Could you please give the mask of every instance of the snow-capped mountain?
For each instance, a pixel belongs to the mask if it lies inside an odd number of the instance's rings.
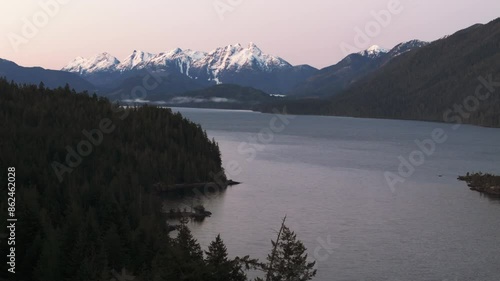
[[[155,55],[147,52],[135,50],[134,49],[133,53],[123,60],[117,67],[118,70],[123,71],[121,72],[131,70],[137,66],[152,59]]]
[[[87,59],[87,58],[78,57],[60,70],[64,71],[76,73],[84,76],[87,75],[102,72],[109,72],[116,71],[118,66],[120,62],[117,58],[105,52],[92,57]]]
[[[374,45],[359,53],[360,54],[363,56],[371,58],[377,58],[384,55],[385,54],[389,51],[377,45]]]
[[[249,43],[247,47],[244,47],[240,44],[230,45],[216,49],[206,55],[206,56],[195,62],[194,67],[197,71],[196,76],[200,76],[210,81],[214,81],[218,84],[228,82],[228,76],[234,75],[234,73],[239,73],[248,71],[262,73],[269,73],[286,68],[293,68],[290,64],[284,60],[278,57],[263,53],[254,43]]]
[[[147,69],[155,71],[167,70],[176,69],[179,73],[192,78],[190,71],[191,67],[198,61],[202,59],[206,56],[206,53],[197,51],[189,50],[191,49],[183,50],[178,48],[164,53],[161,53],[150,58],[150,59],[139,64],[132,70],[136,69]]]
[[[292,66],[281,58],[266,54],[264,54],[254,43],[250,43],[246,48],[242,47],[240,44],[232,45],[217,49],[209,53],[205,58],[200,61],[201,64],[206,66],[215,73],[227,70],[239,71],[243,69],[256,69],[267,72],[270,72],[276,69],[285,67],[287,68]]]
[[[246,47],[236,44],[218,48],[208,53],[191,50],[183,50],[179,48],[158,54],[153,54],[141,51],[135,51],[121,62],[117,59],[106,53],[87,59],[79,57],[66,66],[62,70],[79,74],[96,85],[110,87],[110,84],[118,84],[144,70],[178,75],[182,75],[201,85],[226,84],[239,84],[245,86],[250,86],[269,92],[283,93],[298,80],[303,80],[317,70],[309,66],[296,68],[281,58],[265,53],[253,43],[249,43]],[[284,77],[287,71],[293,72],[290,78]]]
[[[239,44],[218,48],[209,53],[190,50],[183,50],[179,48],[155,55],[150,53],[136,50],[121,62],[117,59],[107,53],[101,54],[89,59],[78,57],[61,70],[83,74],[91,74],[95,72],[115,70],[123,71],[129,71],[137,69],[155,69],[157,70],[168,67],[176,66],[180,73],[190,76],[188,71],[192,68],[197,70],[197,72],[209,74],[209,79],[214,80],[218,80],[218,74],[227,71],[232,71],[251,70],[256,71],[271,72],[277,69],[288,68],[292,67],[289,63],[278,57],[263,53],[254,43],[249,43],[247,47],[243,47]]]

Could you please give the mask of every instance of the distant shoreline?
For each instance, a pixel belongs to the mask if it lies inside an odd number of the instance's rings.
[[[334,118],[345,119],[365,120],[388,121],[396,121],[417,122],[422,123],[443,124],[449,126],[453,126],[458,124],[456,123],[451,123],[440,120],[408,119],[401,119],[378,117],[366,117],[343,115],[314,114],[305,114],[281,112],[278,114],[299,116],[318,117]],[[264,111],[253,109],[254,110],[244,109],[236,109],[204,107],[189,107],[175,106],[162,105],[161,107],[165,108],[169,108],[176,111],[183,110],[191,110],[216,111],[241,112],[261,114],[277,114],[277,112],[272,112]],[[460,126],[467,126],[483,128],[488,129],[500,129],[500,127],[480,125],[471,123],[464,123]]]

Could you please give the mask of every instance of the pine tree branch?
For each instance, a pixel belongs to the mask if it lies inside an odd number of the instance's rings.
[[[278,233],[277,239],[275,244],[274,247],[273,252],[272,252],[269,266],[266,278],[266,281],[269,281],[270,279],[273,268],[273,263],[275,258],[276,252],[283,229],[285,225],[286,215],[285,216],[283,219],[282,224]]]

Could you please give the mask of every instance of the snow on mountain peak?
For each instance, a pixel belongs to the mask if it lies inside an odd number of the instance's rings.
[[[245,68],[249,68],[256,69],[268,72],[276,68],[289,67],[290,64],[278,57],[262,53],[262,51],[252,42],[247,45],[247,48],[243,48],[240,44],[233,45],[229,45],[223,48],[218,48],[208,54],[203,63],[207,64],[216,74],[224,70],[229,70],[229,69],[238,71]]]
[[[75,59],[62,69],[63,71],[74,72],[81,74],[116,70],[116,68],[121,62],[115,57],[106,52],[97,55],[93,57],[89,58],[78,57]]]
[[[182,74],[194,79],[205,77],[210,81],[222,82],[221,75],[226,72],[248,70],[271,72],[275,70],[292,67],[289,63],[279,57],[263,53],[255,43],[251,42],[245,47],[238,43],[218,48],[208,53],[191,50],[190,49],[184,50],[178,48],[162,53],[156,55],[138,50],[134,50],[131,54],[120,63],[116,58],[107,53],[103,53],[89,59],[78,57],[61,70],[63,71],[76,72],[82,75],[116,70],[120,72],[143,69],[152,69],[157,70],[176,69]]]
[[[117,67],[120,71],[124,71],[133,69],[134,68],[141,63],[149,61],[149,60],[155,55],[150,53],[138,50],[134,50],[131,55],[130,55],[121,62]]]
[[[183,52],[182,49],[178,48],[176,48],[166,53],[167,55],[172,57],[176,55],[181,54]]]
[[[199,51],[191,50],[192,49],[187,49],[183,51],[186,55],[190,57],[194,60],[199,60],[203,58],[207,55],[207,53]]]
[[[248,49],[253,49],[254,48],[259,49],[255,43],[254,42],[250,42],[248,45]]]
[[[388,52],[389,51],[377,45],[373,45],[367,49],[359,53],[362,55],[367,57],[374,58],[379,56]]]

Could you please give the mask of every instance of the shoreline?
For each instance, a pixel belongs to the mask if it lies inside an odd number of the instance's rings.
[[[241,182],[237,182],[232,180],[228,180],[223,183],[211,182],[191,183],[177,184],[169,185],[160,182],[153,185],[154,190],[160,193],[176,192],[181,191],[187,191],[195,189],[205,188],[209,188],[220,189],[218,188],[226,189],[227,187],[241,184]]]

